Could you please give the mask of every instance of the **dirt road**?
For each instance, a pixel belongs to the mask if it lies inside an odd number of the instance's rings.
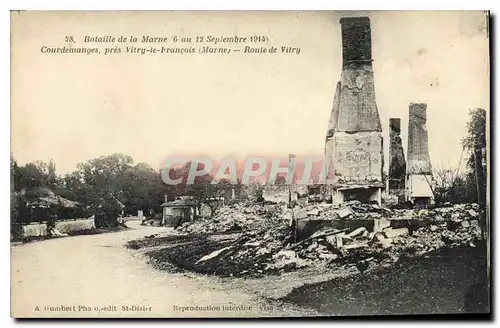
[[[202,317],[258,317],[281,316],[300,316],[313,314],[288,305],[284,306],[271,304],[221,283],[211,277],[194,275],[166,273],[154,270],[145,261],[123,246],[126,241],[161,232],[165,232],[170,228],[150,227],[141,227],[135,222],[127,222],[131,229],[122,232],[64,238],[13,246],[11,250],[11,313],[13,317]]]

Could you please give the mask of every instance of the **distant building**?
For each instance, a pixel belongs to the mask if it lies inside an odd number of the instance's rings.
[[[166,202],[161,205],[163,210],[162,225],[165,226],[176,227],[182,224],[182,223],[190,221],[194,219],[196,215],[196,204],[195,200],[191,197],[179,197],[175,200],[170,202]]]
[[[224,197],[204,199],[202,204],[198,206],[198,200],[190,196],[182,196],[178,197],[173,201],[168,201],[165,195],[165,202],[161,206],[163,210],[161,225],[165,226],[176,227],[182,224],[193,220],[199,217],[209,217],[213,214],[211,208],[215,209],[219,208],[225,204],[225,199]]]

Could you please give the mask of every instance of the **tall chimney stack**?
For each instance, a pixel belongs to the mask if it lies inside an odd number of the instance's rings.
[[[368,17],[349,17],[340,19],[342,35],[342,48],[343,60],[341,77],[336,87],[330,119],[326,136],[325,153],[326,162],[334,171],[336,181],[332,188],[332,200],[338,204],[354,197],[359,197],[361,201],[375,201],[381,204],[381,190],[383,186],[382,169],[383,165],[382,128],[375,97],[374,77],[372,64],[371,33],[370,21]]]
[[[428,149],[428,135],[426,127],[427,117],[426,112],[427,108],[427,104],[423,103],[410,103],[409,108],[408,142],[408,174],[431,174],[432,170],[430,160]]]
[[[426,111],[428,106],[424,103],[410,103],[409,108],[408,141],[407,175],[406,180],[406,199],[413,203],[417,201],[427,203],[432,202],[434,195],[431,187],[432,175],[432,168],[428,148],[428,135],[426,127],[427,118]]]
[[[389,161],[389,190],[395,190],[399,189],[404,190],[406,171],[406,164],[402,142],[400,135],[401,129],[401,118],[390,118],[389,122],[390,134]]]
[[[350,17],[340,19],[342,34],[343,58],[343,67],[340,81],[337,86],[329,124],[327,132],[327,139],[331,137],[335,131],[339,131],[351,133],[357,132],[376,131],[382,132],[381,124],[375,97],[374,74],[373,75],[371,44],[371,34],[370,21],[368,17]]]

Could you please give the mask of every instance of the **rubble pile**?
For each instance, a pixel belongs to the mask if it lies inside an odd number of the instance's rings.
[[[383,260],[397,260],[401,255],[410,256],[419,256],[446,246],[451,247],[466,245],[474,247],[474,243],[481,238],[481,231],[477,220],[465,220],[454,222],[444,222],[421,227],[414,231],[406,227],[398,228],[386,227],[377,232],[369,232],[366,228],[362,227],[349,232],[332,229],[323,233],[318,233],[309,238],[296,248],[299,256],[317,261],[325,260],[330,261],[345,259],[353,255],[361,259],[373,257]]]
[[[365,204],[358,201],[349,201],[341,205],[325,204],[312,204],[295,211],[296,219],[309,218],[326,219],[345,219],[354,220],[359,219],[361,220],[382,218],[432,220],[461,220],[469,218],[477,218],[479,214],[479,204],[458,204],[425,209],[391,209],[379,206],[375,204]]]
[[[348,219],[352,220],[361,219],[371,219],[394,216],[394,213],[390,210],[374,204],[364,204],[358,201],[350,201],[341,205],[323,204],[311,205],[307,206],[306,211],[308,217],[312,217],[317,216],[318,219]]]
[[[213,218],[203,218],[198,220],[187,222],[177,227],[178,232],[193,233],[211,233],[235,231],[258,230],[273,226],[283,218],[287,206],[279,205],[261,205],[257,203],[250,202],[246,203],[236,203],[221,208]]]
[[[459,222],[468,219],[477,219],[479,215],[479,204],[455,204],[442,207],[438,207],[427,209],[399,209],[393,210],[396,217],[416,219],[425,219],[439,221],[450,220]]]
[[[479,209],[476,204],[458,205],[431,209],[409,210],[388,210],[375,205],[368,205],[351,202],[340,207],[327,204],[310,205],[293,211],[278,205],[269,206],[254,204],[245,206],[238,204],[223,208],[216,217],[180,226],[179,231],[193,233],[238,231],[238,238],[231,242],[212,247],[207,253],[199,254],[193,264],[197,271],[225,276],[259,275],[266,273],[278,273],[320,264],[332,267],[355,266],[361,273],[371,266],[395,262],[401,257],[419,256],[443,247],[453,247],[464,245],[475,247],[475,243],[481,238],[481,230],[479,226]],[[305,239],[297,241],[294,228],[290,224],[292,216],[296,219],[327,218],[335,220],[375,218],[375,225],[340,229],[329,227],[321,228]],[[426,224],[401,226],[402,221],[422,221]]]
[[[295,268],[302,260],[295,257],[291,254],[286,254],[285,246],[291,242],[291,229],[285,225],[281,225],[267,231],[263,230],[256,232],[249,231],[243,234],[228,246],[223,247],[201,257],[196,263],[198,271],[225,276],[239,276],[253,274],[260,274],[271,271],[276,272],[284,268],[288,265]],[[289,255],[289,259],[285,256]]]

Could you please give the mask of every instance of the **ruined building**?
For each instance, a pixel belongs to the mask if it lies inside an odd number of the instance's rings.
[[[411,103],[409,107],[408,142],[408,150],[406,182],[406,200],[413,203],[417,202],[430,203],[433,199],[433,193],[431,188],[432,174],[432,169],[428,149],[428,136],[426,128],[426,123],[427,119],[426,115],[427,105],[423,103]]]
[[[389,121],[390,144],[389,151],[389,161],[388,182],[387,187],[389,194],[397,197],[398,201],[404,201],[405,193],[406,169],[406,164],[403,146],[401,136],[401,119],[397,118],[391,118]]]
[[[382,174],[383,162],[382,129],[375,98],[374,76],[372,64],[371,35],[370,21],[368,17],[341,18],[343,64],[341,78],[337,84],[331,116],[326,137],[325,154],[325,159],[329,167],[329,171],[333,171],[332,202],[339,203],[354,199],[366,202],[376,201],[381,204],[381,190],[383,186],[383,178]]]
[[[268,183],[264,186],[263,193],[263,200],[270,203],[281,203],[300,202],[298,201],[307,202],[307,186],[297,184],[296,173],[296,167],[297,163],[295,154],[289,154],[288,163],[288,172],[285,174],[278,174],[277,179],[274,183]]]

